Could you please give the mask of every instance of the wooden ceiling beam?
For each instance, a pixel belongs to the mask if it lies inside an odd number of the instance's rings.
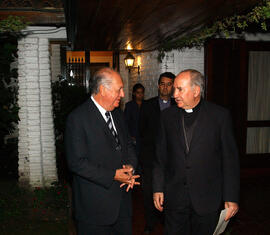
[[[212,22],[220,17],[224,17],[241,12],[253,6],[260,1],[252,0],[180,0],[135,0],[131,1],[121,0],[117,0],[113,1],[109,0],[76,0],[76,6],[69,8],[71,17],[69,27],[70,34],[74,37],[71,41],[76,49],[100,50],[122,50],[126,49],[127,43],[130,42],[135,50],[151,50],[155,49],[165,40],[169,38],[178,38]],[[72,0],[64,0],[64,2],[69,2]]]

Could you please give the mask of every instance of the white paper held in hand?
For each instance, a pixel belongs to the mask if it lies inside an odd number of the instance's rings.
[[[212,234],[214,235],[218,235],[224,232],[225,229],[229,221],[230,220],[226,221],[225,220],[227,209],[225,209],[221,211],[220,215],[219,220],[214,233]]]

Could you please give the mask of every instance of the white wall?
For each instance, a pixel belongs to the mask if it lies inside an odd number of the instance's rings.
[[[158,55],[158,51],[147,52],[137,53],[132,53],[137,59],[138,55],[141,59],[140,74],[137,73],[137,69],[131,69],[130,75],[125,67],[124,60],[125,54],[120,55],[120,73],[124,80],[126,97],[125,96],[124,103],[125,103],[131,99],[132,95],[132,89],[133,85],[139,82],[145,86],[145,99],[147,99],[156,96],[158,91],[158,79],[160,74],[164,72],[171,72],[177,75],[181,71],[185,69],[195,69],[204,74],[204,49],[199,49],[194,48],[190,49],[186,49],[181,51],[175,50],[166,54],[161,63],[157,59]],[[136,62],[134,66],[137,66]]]

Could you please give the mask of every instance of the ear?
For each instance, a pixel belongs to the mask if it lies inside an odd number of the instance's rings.
[[[200,87],[199,86],[195,86],[194,89],[194,97],[198,97],[200,94]]]
[[[101,96],[105,96],[106,92],[106,87],[105,87],[102,85],[100,85],[99,90],[99,92]]]

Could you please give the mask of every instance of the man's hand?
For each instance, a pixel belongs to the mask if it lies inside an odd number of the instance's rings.
[[[133,175],[130,180],[128,184],[126,183],[122,183],[120,186],[120,188],[124,186],[125,185],[127,185],[126,192],[128,192],[130,188],[133,189],[134,185],[140,185],[140,183],[135,181],[137,180],[136,179],[140,177],[140,175]]]
[[[225,221],[227,221],[232,217],[238,212],[239,208],[238,204],[234,202],[225,202],[225,203],[224,207],[227,208],[227,212],[226,214]]]
[[[153,198],[154,204],[157,210],[161,211],[162,213],[163,209],[164,197],[164,193],[162,192],[155,192],[157,193],[153,193]]]
[[[128,164],[129,165],[123,165],[123,169],[130,169],[132,170],[130,176],[131,176],[130,183],[127,185],[126,192],[128,192],[130,188],[133,189],[133,186],[136,185],[140,185],[140,183],[135,181],[137,180],[136,179],[140,177],[139,175],[134,175],[134,170],[133,166]],[[125,184],[126,186],[126,183],[122,183],[120,186],[120,188],[124,186]]]
[[[127,187],[126,191],[128,192],[130,188],[133,189],[133,186],[136,185],[140,185],[140,183],[135,181],[137,180],[136,179],[140,177],[139,175],[133,175],[134,170],[132,166],[130,165],[123,165],[123,168],[121,169],[117,169],[116,172],[114,179],[122,183],[120,186],[120,187],[124,187],[122,186],[127,185]],[[119,178],[118,176],[119,174]]]
[[[132,165],[128,164],[127,165],[123,165],[123,169],[130,169],[131,170],[129,174],[131,177],[134,173],[134,169]]]
[[[131,181],[132,173],[132,168],[123,168],[121,169],[117,169],[115,173],[114,180],[118,181],[122,183],[126,183],[127,184],[131,182],[130,179]]]

